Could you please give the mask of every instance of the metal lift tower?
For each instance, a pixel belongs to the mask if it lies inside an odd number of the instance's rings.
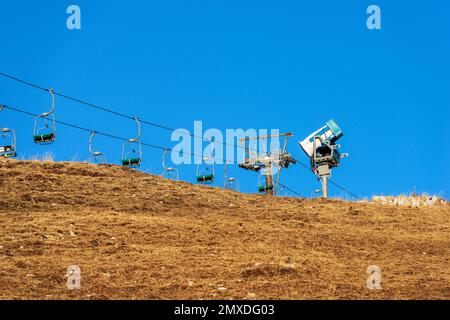
[[[283,134],[278,134],[266,135],[255,137],[249,137],[239,140],[239,142],[244,142],[245,153],[244,162],[238,165],[239,167],[247,170],[254,171],[259,173],[258,190],[261,193],[265,193],[271,195],[276,195],[278,189],[281,170],[283,168],[287,168],[296,162],[286,150],[288,138],[293,136],[292,132]],[[247,143],[251,140],[260,140],[274,138],[276,137],[284,137],[283,149],[280,151],[269,152],[261,155],[251,151]],[[277,171],[275,183],[274,182],[274,167],[277,167]]]

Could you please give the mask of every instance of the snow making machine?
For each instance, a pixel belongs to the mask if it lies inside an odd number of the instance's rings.
[[[339,166],[341,158],[348,157],[348,154],[339,152],[340,145],[336,144],[339,139],[343,137],[344,133],[340,128],[335,121],[331,119],[325,125],[309,135],[307,138],[298,143],[307,156],[309,157],[312,171],[318,177],[322,184],[322,191],[323,197],[328,198],[328,181],[331,176],[332,169]]]

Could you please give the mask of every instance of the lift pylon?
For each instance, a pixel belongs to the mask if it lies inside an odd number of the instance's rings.
[[[290,133],[273,134],[254,137],[247,137],[238,141],[242,142],[243,140],[245,149],[244,158],[244,162],[239,164],[239,167],[247,170],[259,172],[258,183],[258,191],[261,193],[265,193],[271,195],[276,195],[278,190],[280,174],[282,168],[288,168],[290,165],[295,163],[295,161],[287,151],[287,146],[288,138],[294,135]],[[255,152],[251,152],[248,143],[251,140],[258,140],[274,138],[278,138],[279,137],[284,137],[284,143],[281,151],[274,150],[273,152],[269,152],[259,155]],[[278,170],[274,174],[274,167]],[[276,173],[276,179],[273,178]]]

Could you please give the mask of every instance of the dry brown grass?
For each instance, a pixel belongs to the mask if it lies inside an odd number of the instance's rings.
[[[115,166],[68,163],[9,160],[0,164],[0,299],[229,299],[244,299],[250,297],[258,299],[450,299],[449,236],[449,206],[418,208],[389,207],[367,203],[352,203],[334,200],[279,198],[243,194],[168,180]],[[66,268],[74,264],[80,266],[82,273],[81,290],[71,291],[66,288]],[[368,290],[366,286],[368,265],[379,265],[382,271],[382,290]]]

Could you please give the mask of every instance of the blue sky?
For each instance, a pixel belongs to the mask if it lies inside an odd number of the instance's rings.
[[[204,128],[274,128],[295,133],[287,149],[306,164],[308,161],[296,143],[331,118],[335,119],[346,133],[341,140],[342,150],[351,154],[333,174],[333,180],[361,196],[417,191],[443,195],[448,198],[450,176],[448,166],[450,83],[450,5],[448,1],[280,1],[128,1],[44,0],[37,2],[19,0],[0,3],[1,30],[0,71],[115,110],[172,127],[193,130],[193,120],[202,120]],[[57,160],[86,159],[88,134],[62,126],[58,126],[58,141],[52,146],[35,146],[32,140],[33,119],[7,110],[0,113],[0,126],[13,127],[17,133],[19,155],[27,157],[53,151]],[[58,119],[125,137],[135,134],[133,122],[59,98],[56,113]],[[39,113],[48,110],[49,96],[40,91],[0,77],[0,103]],[[297,164],[282,173],[281,182],[307,197],[320,185],[310,173]],[[144,142],[173,147],[170,132],[144,125],[142,138]],[[106,153],[110,162],[119,162],[121,142],[98,136],[96,147]],[[160,174],[162,151],[144,147],[144,162],[142,170]],[[382,29],[373,31],[366,28],[366,8],[371,4],[380,5],[382,12]],[[239,178],[244,192],[256,192],[257,174],[231,167],[230,172]],[[70,31],[66,27],[66,8],[73,3],[81,7],[82,29]],[[179,166],[181,179],[194,182],[195,165]],[[222,166],[217,166],[217,186],[223,185]],[[331,186],[331,196],[345,196],[341,191]]]

